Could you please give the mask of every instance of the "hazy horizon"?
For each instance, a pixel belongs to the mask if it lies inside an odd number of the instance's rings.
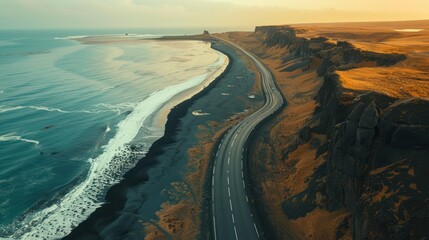
[[[79,0],[72,1],[36,0],[3,0],[0,9],[0,29],[85,29],[101,28],[106,29],[127,28],[230,28],[249,29],[258,25],[272,25],[304,23],[386,21],[424,20],[429,18],[429,1],[423,0],[415,0],[407,3],[403,2],[391,2],[386,0],[374,1],[369,0],[351,1],[346,2],[337,0],[324,1],[308,0],[292,0],[287,2],[279,0],[232,0],[228,1],[218,0]]]

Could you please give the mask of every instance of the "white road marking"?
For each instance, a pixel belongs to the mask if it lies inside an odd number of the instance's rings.
[[[218,148],[216,155],[217,158],[218,156],[219,150]]]
[[[235,137],[232,142],[231,146],[232,148],[235,142]]]
[[[255,129],[258,123],[270,114],[276,112],[272,110],[278,106],[279,102],[283,102],[282,99],[278,101],[274,98],[281,97],[277,89],[274,89],[275,85],[271,83],[273,80],[271,74],[262,63],[249,53],[245,51],[241,48],[235,44],[231,43],[234,47],[235,46],[251,59],[253,61],[254,61],[262,77],[263,91],[265,95],[265,102],[261,109],[250,115],[242,122],[227,130],[227,134],[224,135],[221,141],[221,143],[227,138],[229,139],[226,142],[230,143],[230,141],[233,137],[232,145],[230,146],[229,156],[231,156],[231,147],[234,144],[239,132],[243,129],[244,132],[249,132]],[[235,232],[236,240],[238,240],[238,236],[234,217],[232,210],[232,204],[231,197],[229,197],[231,212],[233,220],[234,232]],[[243,160],[241,163],[242,172],[242,176],[243,186],[245,187],[244,179],[243,164]],[[230,196],[229,170],[227,170],[228,174],[228,192]],[[254,221],[254,227],[259,239],[260,235]],[[244,149],[243,147],[241,159],[244,159]],[[215,230],[214,236],[216,240],[216,228]],[[246,197],[246,201],[249,202],[247,194]],[[214,200],[213,202],[213,215],[214,213]],[[228,164],[230,164],[230,159],[228,159]],[[254,216],[251,214],[252,218]],[[276,94],[275,96],[273,92]],[[231,135],[235,135],[234,137]]]
[[[228,162],[226,163],[230,164],[230,157],[228,157]]]
[[[245,183],[243,179],[242,184],[243,182],[243,188],[245,188]]]
[[[254,222],[254,227],[258,236],[259,239],[259,233],[257,229],[256,224]]]
[[[241,174],[242,172],[242,178],[244,178],[244,173],[242,169]]]
[[[238,240],[238,237],[236,227],[234,225],[234,228],[236,240]]]
[[[231,214],[232,218],[232,222],[235,223],[234,214],[233,213]]]
[[[216,166],[214,166],[213,170],[213,174],[215,174],[215,172]]]
[[[230,198],[229,200],[231,213],[233,211],[232,204],[232,202]]]
[[[216,225],[215,216],[213,216],[213,221],[214,235],[214,239],[217,240]]]
[[[212,179],[212,185],[214,188],[214,183],[215,179],[213,174]]]
[[[229,184],[229,175],[227,178],[228,186]]]
[[[230,198],[231,196],[230,187],[228,185],[228,194]]]

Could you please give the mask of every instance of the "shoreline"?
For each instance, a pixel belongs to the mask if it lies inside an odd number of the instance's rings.
[[[156,156],[163,152],[163,147],[167,144],[174,142],[176,133],[179,129],[180,121],[185,115],[194,102],[204,96],[217,85],[220,80],[227,74],[232,63],[231,57],[222,52],[221,53],[226,55],[229,61],[224,71],[200,91],[195,94],[191,97],[173,107],[168,114],[165,126],[164,135],[159,139],[153,143],[145,157],[139,160],[136,165],[123,176],[123,180],[119,183],[111,187],[107,192],[105,199],[106,203],[91,214],[86,220],[82,222],[68,235],[63,238],[66,239],[72,239],[93,236],[99,236],[98,233],[102,231],[104,226],[105,226],[119,217],[116,212],[124,208],[127,198],[125,195],[127,189],[134,186],[138,183],[146,182],[149,180],[148,171],[157,163]],[[213,48],[213,41],[211,48],[218,52],[219,50]]]
[[[217,143],[226,132],[231,127],[248,114],[258,109],[258,106],[263,104],[262,99],[261,80],[259,75],[253,62],[240,51],[229,44],[222,41],[216,40],[215,49],[229,56],[233,66],[230,74],[226,74],[225,81],[230,81],[233,74],[233,84],[240,84],[244,76],[237,75],[237,65],[243,64],[241,70],[253,74],[252,79],[243,82],[249,83],[251,88],[239,89],[239,94],[243,97],[235,99],[235,103],[240,104],[244,103],[249,104],[244,112],[238,111],[226,121],[218,122],[218,119],[213,122],[206,122],[206,125],[199,125],[200,130],[195,135],[198,142],[194,145],[190,146],[187,157],[188,161],[188,169],[182,179],[183,183],[174,181],[173,194],[181,194],[185,196],[174,203],[164,202],[156,213],[158,219],[160,220],[145,226],[146,231],[149,235],[145,238],[149,240],[170,238],[179,239],[205,239],[209,238],[211,225],[206,224],[211,221],[211,211],[208,211],[211,197],[206,195],[211,193],[210,182],[210,170],[213,166],[212,162],[213,152],[216,147]],[[224,91],[234,86],[227,84],[223,81]],[[253,98],[248,94],[251,94],[259,99],[255,105]],[[221,113],[228,111],[228,107],[220,109]],[[196,171],[193,171],[195,165],[198,165]],[[210,96],[204,99],[210,99]]]

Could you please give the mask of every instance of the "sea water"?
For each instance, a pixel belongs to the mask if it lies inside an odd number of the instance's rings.
[[[131,168],[145,155],[151,144],[162,136],[166,119],[165,108],[169,102],[183,100],[201,89],[223,71],[228,60],[226,56],[211,49],[209,43],[194,41],[165,41],[141,40],[146,36],[152,35],[130,34],[126,36],[115,31],[108,32],[74,31],[0,31],[0,237],[17,239],[24,238],[59,238],[66,235],[103,203],[104,196],[109,187],[120,181],[124,173]],[[89,44],[73,40],[90,35],[101,35],[105,38],[114,37],[115,41],[108,41],[102,44]],[[135,41],[118,41],[118,36],[124,37]]]

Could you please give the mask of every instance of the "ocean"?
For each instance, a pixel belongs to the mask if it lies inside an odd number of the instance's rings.
[[[225,69],[228,57],[210,48],[210,43],[195,41],[174,41],[134,40],[175,33],[190,34],[197,32],[153,31],[134,30],[125,37],[124,30],[94,31],[88,30],[22,31],[0,31],[0,238],[20,239],[25,238],[51,239],[65,236],[97,208],[102,205],[105,193],[114,184],[145,155],[152,143],[162,136],[169,109],[202,89]],[[82,39],[86,36],[96,36],[111,40],[97,44],[75,41],[70,37]]]

